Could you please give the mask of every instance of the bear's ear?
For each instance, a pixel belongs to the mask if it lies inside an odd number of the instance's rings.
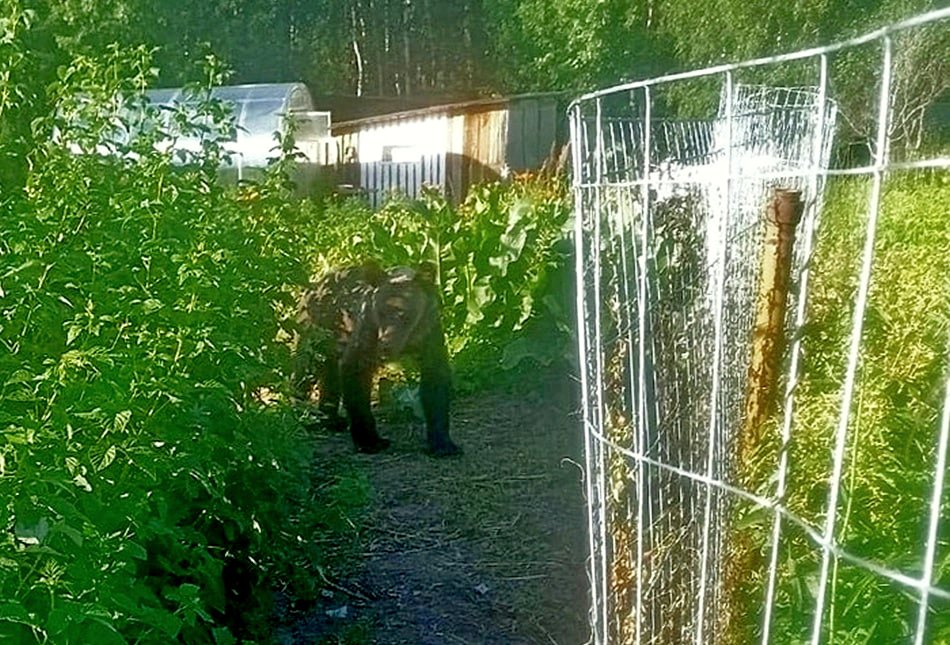
[[[385,272],[377,260],[373,259],[366,260],[360,265],[365,281],[373,286],[377,286],[382,282],[385,277]]]
[[[435,285],[436,279],[436,264],[426,261],[418,264],[415,268],[415,280],[418,282],[429,285]]]

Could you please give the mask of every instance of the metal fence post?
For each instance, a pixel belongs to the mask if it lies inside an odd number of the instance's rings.
[[[738,459],[740,474],[760,443],[763,423],[775,408],[775,394],[779,380],[781,361],[785,343],[785,330],[786,310],[796,228],[802,216],[804,206],[801,200],[801,190],[775,189],[765,213],[766,228],[761,259],[755,320],[752,335],[751,356],[748,373],[743,426],[740,432]]]

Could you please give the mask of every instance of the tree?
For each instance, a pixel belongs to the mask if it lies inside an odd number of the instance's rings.
[[[485,88],[490,85],[487,67],[483,62],[480,45],[485,39],[480,0],[458,0],[454,2],[435,0],[331,0],[324,3],[320,17],[302,28],[307,31],[312,48],[309,60],[312,86],[330,91],[381,96],[468,94],[475,88]],[[327,66],[331,72],[324,77],[321,72]]]
[[[678,68],[685,69],[782,53],[834,42],[869,31],[934,8],[935,0],[792,0],[787,2],[749,3],[742,0],[711,0],[702,4],[666,1],[658,11],[658,30],[673,44]],[[924,118],[928,107],[950,88],[950,63],[946,55],[950,40],[945,24],[917,30],[895,36],[892,86],[893,118],[891,125],[892,143],[905,147],[917,147],[922,143]],[[876,125],[876,98],[880,81],[881,49],[875,46],[849,50],[829,58],[829,83],[831,96],[838,102],[840,119],[839,141],[872,140]],[[771,67],[749,77],[759,82],[783,83],[816,83],[816,67]]]
[[[516,0],[171,0],[6,0],[11,7],[29,7],[36,17],[31,39],[49,41],[29,46],[31,74],[47,79],[71,54],[100,55],[109,43],[155,46],[160,85],[175,86],[191,80],[198,61],[210,50],[231,65],[234,83],[304,80],[314,93],[454,99],[495,94],[550,90],[579,91],[658,74],[789,51],[839,40],[930,8],[937,0],[792,0],[752,4],[744,0]],[[895,137],[913,146],[920,138],[925,110],[948,87],[947,30],[923,29],[901,39],[895,50]],[[839,55],[832,60],[831,88],[853,137],[866,137],[873,127],[873,92],[878,52]],[[787,68],[744,74],[743,79],[782,84],[815,82],[814,66],[789,73]]]
[[[41,4],[36,6],[14,0],[0,0],[0,96],[0,195],[7,194],[23,185],[26,175],[28,154],[33,148],[32,122],[38,117],[47,113],[46,88],[55,78],[57,66],[65,59],[57,44],[54,33],[49,27],[47,8]]]
[[[503,71],[502,84],[509,91],[585,89],[660,72],[669,64],[668,46],[655,30],[655,0],[484,0],[490,24],[498,26],[491,39],[491,55]]]

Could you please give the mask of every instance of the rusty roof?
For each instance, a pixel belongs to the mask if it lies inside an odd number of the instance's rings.
[[[567,95],[567,92],[538,92],[499,97],[492,97],[426,107],[395,112],[333,123],[330,129],[333,135],[352,133],[366,126],[377,125],[438,115],[453,116],[460,114],[473,113],[494,109],[507,106],[514,102],[541,99],[557,99]]]

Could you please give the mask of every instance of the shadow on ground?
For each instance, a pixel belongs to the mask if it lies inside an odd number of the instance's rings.
[[[280,643],[376,643],[381,645],[536,644],[574,645],[588,641],[585,515],[580,468],[582,446],[575,402],[575,387],[565,377],[549,377],[531,394],[498,391],[457,399],[453,409],[453,436],[466,449],[463,457],[437,461],[423,454],[423,429],[418,423],[381,423],[381,432],[394,441],[390,453],[356,458],[373,486],[373,502],[360,539],[363,558],[353,571],[331,582],[319,604],[286,615],[276,637]],[[327,446],[318,450],[323,460],[351,449],[346,435],[320,439]]]

